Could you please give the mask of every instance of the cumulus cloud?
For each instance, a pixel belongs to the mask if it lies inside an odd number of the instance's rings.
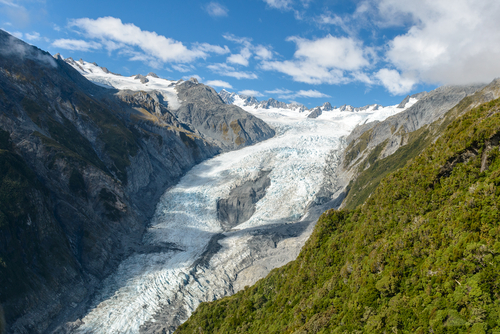
[[[211,2],[205,6],[205,9],[210,16],[214,17],[218,17],[227,16],[228,14],[228,9],[224,6],[216,2]]]
[[[248,48],[243,48],[240,53],[241,54],[233,54],[228,57],[227,60],[228,63],[238,64],[246,67],[247,66],[249,65],[249,59],[252,55],[252,54]]]
[[[264,60],[268,60],[272,58],[273,58],[273,52],[269,49],[261,45],[259,45],[255,47],[254,51],[256,55],[256,58]]]
[[[77,51],[89,51],[97,49],[99,49],[103,46],[101,44],[96,42],[92,41],[89,42],[84,40],[70,39],[56,39],[52,44],[53,47],[58,48]]]
[[[210,53],[223,54],[230,51],[227,47],[222,47],[205,43],[201,44],[196,44],[190,49],[181,42],[153,32],[143,30],[131,23],[123,23],[120,19],[112,17],[102,17],[97,19],[83,18],[70,21],[69,26],[81,29],[86,36],[92,39],[98,39],[100,44],[108,46],[111,45],[116,48],[121,48],[124,54],[128,53],[133,54],[132,60],[141,60],[146,61],[151,65],[159,65],[163,63],[189,63],[200,58],[206,59]],[[126,48],[137,48],[141,50],[142,56],[136,49],[131,51]],[[96,42],[87,42],[90,43],[98,43]]]
[[[227,82],[220,80],[210,80],[205,83],[205,84],[209,86],[218,87],[224,88],[231,89],[233,88],[231,84]]]
[[[255,97],[260,97],[264,95],[259,92],[254,90],[241,90],[243,91],[239,91],[239,94]]]
[[[224,63],[218,63],[216,64],[208,65],[207,68],[220,75],[226,76],[233,77],[237,79],[256,79],[259,77],[254,73],[250,72],[238,71],[235,68]]]
[[[500,76],[500,44],[500,2],[493,0],[486,0],[478,2],[473,0],[445,0],[433,1],[427,0],[416,2],[405,0],[380,0],[378,7],[383,25],[406,25],[410,27],[407,32],[396,37],[389,42],[386,54],[386,59],[399,73],[392,70],[382,70],[377,73],[377,77],[391,93],[406,93],[416,81],[437,84],[467,84],[479,82],[489,82],[494,78]]]
[[[393,69],[392,70],[384,68],[378,71],[375,75],[376,78],[380,80],[381,84],[393,95],[399,95],[404,94],[410,91],[417,82],[414,78],[402,76],[399,72]]]
[[[323,38],[312,40],[296,37],[291,37],[287,39],[296,43],[297,49],[292,60],[278,61],[266,61],[262,62],[262,68],[266,70],[272,70],[284,73],[291,76],[295,81],[313,84],[319,84],[323,83],[334,84],[350,81],[344,74],[344,71],[357,71],[369,65],[366,53],[361,43],[351,38],[343,37],[336,37],[329,35]]]

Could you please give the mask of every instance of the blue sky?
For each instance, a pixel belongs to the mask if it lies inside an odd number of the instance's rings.
[[[372,0],[352,1],[330,0],[166,1],[110,1],[0,0],[0,27],[18,37],[51,53],[94,62],[122,75],[145,74],[152,71],[165,78],[176,79],[194,77],[218,90],[223,89],[250,94],[261,100],[271,97],[284,101],[296,101],[312,107],[328,101],[335,105],[349,104],[359,106],[374,103],[386,105],[399,103],[406,95],[432,89],[442,84],[464,84],[490,81],[500,74],[500,0]]]

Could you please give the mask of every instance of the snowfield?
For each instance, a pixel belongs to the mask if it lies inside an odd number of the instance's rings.
[[[74,331],[78,333],[132,333],[147,332],[164,327],[169,334],[194,311],[200,302],[213,300],[233,293],[267,274],[270,270],[295,258],[312,230],[314,222],[307,222],[306,208],[322,185],[326,157],[333,151],[341,152],[344,147],[343,136],[347,136],[357,124],[386,118],[404,110],[395,106],[357,112],[332,110],[324,112],[316,119],[307,119],[307,113],[286,109],[258,109],[241,105],[245,110],[262,119],[275,128],[277,134],[274,138],[240,150],[219,155],[196,166],[183,177],[179,184],[165,193],[158,204],[152,223],[144,237],[143,244],[158,251],[132,255],[121,263],[117,271],[105,280],[81,326]],[[228,197],[230,190],[250,180],[254,180],[261,170],[270,170],[271,183],[262,199],[257,203],[254,215],[247,221],[224,233],[217,217],[217,200]],[[138,89],[135,85],[145,85],[136,80],[96,71],[91,74],[82,73],[89,79],[121,89]],[[175,93],[175,82],[148,77],[158,91],[163,89],[171,107],[179,102]],[[155,80],[162,80],[170,84],[160,84]],[[417,102],[413,98],[406,108]],[[205,263],[196,262],[203,256]]]

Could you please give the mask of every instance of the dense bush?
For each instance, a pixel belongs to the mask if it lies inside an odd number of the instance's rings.
[[[353,210],[327,211],[321,216],[312,235],[296,260],[281,268],[276,269],[254,286],[231,296],[212,303],[202,303],[189,321],[178,328],[178,333],[489,333],[500,332],[500,235],[499,213],[500,179],[500,154],[498,146],[500,135],[500,100],[495,100],[472,110],[449,125],[440,138],[402,168],[384,178],[365,203]]]

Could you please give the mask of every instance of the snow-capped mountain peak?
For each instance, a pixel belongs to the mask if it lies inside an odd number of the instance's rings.
[[[378,111],[382,114],[389,113],[397,113],[411,106],[418,101],[417,96],[407,97],[400,105],[385,107],[378,104],[373,104],[361,107],[355,107],[345,104],[339,107],[332,106],[330,102],[325,102],[323,105],[310,109],[301,104],[295,102],[287,103],[270,98],[267,100],[259,101],[253,97],[232,92],[223,89],[218,93],[226,104],[234,104],[250,112],[254,109],[263,110],[270,110],[274,109],[284,115],[290,116],[298,112],[301,117],[314,118],[326,118],[337,117],[336,114],[340,112],[359,112],[370,113]]]
[[[81,59],[76,61],[70,57],[63,60],[74,68],[89,80],[98,85],[107,88],[113,88],[121,90],[128,89],[138,91],[159,91],[167,102],[170,109],[175,110],[180,107],[180,101],[175,87],[185,81],[181,80],[175,81],[161,78],[152,71],[145,76],[140,74],[129,76],[124,76],[111,72],[105,67],[101,67],[94,63],[87,62]]]

